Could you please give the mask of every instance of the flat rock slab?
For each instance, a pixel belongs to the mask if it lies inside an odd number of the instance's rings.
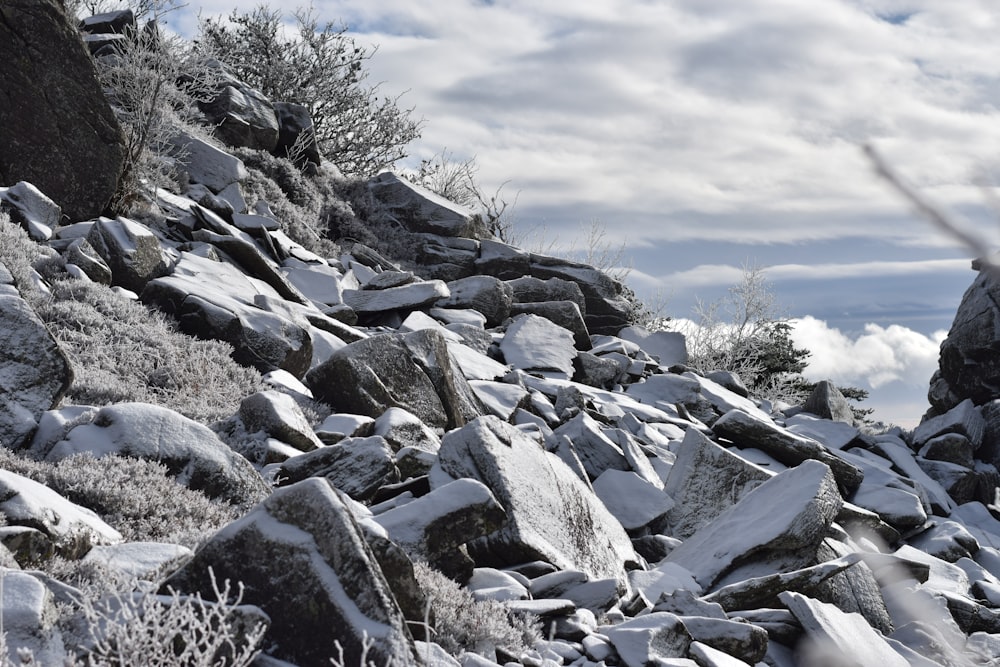
[[[651,664],[665,664],[658,660],[686,657],[691,643],[691,637],[680,618],[667,612],[654,612],[625,621],[620,624],[602,629],[619,654],[623,665],[627,667],[645,667]]]
[[[733,409],[726,413],[711,426],[716,434],[733,442],[740,447],[751,447],[758,448],[785,465],[794,466],[808,459],[817,460],[829,466],[845,495],[853,493],[861,483],[864,473],[857,467],[830,453],[817,441],[797,435],[775,424],[769,419],[762,419],[738,409]]]
[[[908,667],[910,663],[890,647],[881,634],[871,628],[860,614],[846,614],[832,604],[820,602],[795,592],[782,592],[779,597],[801,624],[806,634],[813,642],[814,657],[817,665],[823,657],[837,661],[841,660],[860,667]]]
[[[555,371],[567,378],[572,377],[574,372],[573,361],[577,353],[572,332],[555,324],[546,318],[531,314],[520,316],[509,325],[500,347],[506,362],[516,369],[542,371]]]
[[[359,290],[343,290],[343,296],[344,302],[360,315],[365,315],[398,310],[413,310],[429,306],[441,299],[449,297],[449,290],[444,282],[437,280],[412,283],[380,290],[373,289]]]
[[[652,523],[663,517],[674,505],[674,501],[661,489],[648,482],[632,471],[623,471],[608,469],[593,482],[594,491],[608,509],[619,521],[627,531],[634,531]]]
[[[624,583],[626,563],[639,561],[626,532],[591,491],[562,460],[546,451],[535,441],[514,427],[491,416],[478,418],[461,429],[449,433],[443,438],[438,461],[443,477],[476,479],[487,486],[507,512],[509,522],[496,533],[470,544],[470,552],[481,564],[498,566],[541,560],[548,562],[561,569],[578,569],[594,579],[614,578]]]
[[[843,501],[838,492],[830,468],[816,461],[806,461],[797,467],[784,471],[751,491],[734,505],[724,511],[712,522],[698,531],[668,555],[666,560],[686,568],[702,586],[709,588],[730,570],[758,558],[766,558],[776,553],[814,550],[841,509]]]

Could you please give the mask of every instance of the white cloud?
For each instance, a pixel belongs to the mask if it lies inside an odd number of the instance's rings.
[[[926,390],[930,378],[937,367],[939,347],[947,332],[940,331],[928,336],[898,325],[884,327],[870,323],[864,326],[864,332],[853,339],[821,320],[808,316],[793,321],[792,339],[796,346],[806,348],[811,352],[804,374],[812,380],[828,379],[838,384],[877,389],[894,382]]]

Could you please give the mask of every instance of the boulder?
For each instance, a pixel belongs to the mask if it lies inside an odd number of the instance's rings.
[[[591,348],[590,335],[578,305],[572,301],[548,301],[512,305],[510,311],[512,316],[524,314],[530,314],[542,317],[573,333],[574,346],[579,350],[585,351]]]
[[[746,622],[699,616],[682,616],[681,621],[694,642],[711,648],[728,657],[734,658],[750,665],[757,665],[764,657],[768,644],[768,635],[766,630]]]
[[[239,362],[266,372],[283,369],[300,378],[309,368],[312,360],[312,343],[307,322],[292,315],[292,310],[282,314],[261,309],[257,303],[280,302],[281,296],[265,283],[252,280],[235,266],[227,262],[215,261],[183,251],[171,275],[149,281],[140,296],[142,302],[155,306],[178,320],[182,331],[201,338],[222,340],[234,345],[233,357]]]
[[[178,482],[212,497],[240,503],[257,501],[268,493],[268,486],[250,463],[219,440],[215,433],[208,428],[169,409],[144,403],[122,403],[93,409],[77,418],[62,439],[32,454],[49,461],[57,461],[86,451],[97,457],[112,455],[129,456],[161,462]]]
[[[181,134],[167,140],[178,168],[186,171],[191,182],[203,184],[216,194],[223,192],[226,188],[247,178],[248,173],[242,161],[202,139],[186,134]]]
[[[379,335],[353,343],[332,354],[328,360],[308,373],[305,380],[317,399],[327,402],[340,411],[377,417],[390,407],[399,407],[407,410],[432,427],[455,428],[486,411],[449,352],[446,340],[440,332],[430,329],[402,335],[396,334]]]
[[[556,373],[564,379],[569,379],[574,373],[573,360],[576,355],[573,333],[544,318],[534,315],[523,315],[515,319],[508,327],[500,346],[506,362],[516,369],[532,371],[547,371]]]
[[[418,664],[405,620],[376,561],[348,507],[325,480],[313,478],[276,490],[248,514],[216,533],[186,565],[165,581],[164,588],[211,597],[212,579],[238,581],[244,585],[243,603],[259,606],[272,620],[263,642],[270,657],[300,665],[326,665],[331,656],[339,656],[337,644],[343,649],[343,664],[362,664],[362,655],[376,664]],[[366,653],[363,644],[367,640],[371,644]]]
[[[629,301],[624,284],[605,273],[588,265],[552,257],[532,254],[528,274],[541,279],[558,278],[578,283],[586,301],[585,316],[587,328],[592,334],[602,334],[615,335],[623,328],[632,324],[634,305]]]
[[[514,303],[522,304],[557,301],[571,301],[577,304],[582,314],[586,314],[586,301],[580,287],[575,282],[558,278],[550,278],[545,280],[526,275],[504,281],[511,289]]]
[[[768,561],[774,561],[780,569],[783,556],[814,553],[843,504],[831,471],[825,464],[810,460],[773,477],[748,493],[734,505],[725,510],[713,521],[696,532],[668,555],[666,561],[686,568],[703,587],[711,587],[734,570],[756,564],[756,571],[766,570]]]
[[[117,189],[124,162],[125,151],[122,133],[101,88],[92,62],[73,23],[59,0],[7,0],[0,9],[0,59],[5,65],[0,72],[0,90],[7,91],[8,99],[0,108],[0,185],[11,185],[21,181],[29,181],[53,200],[71,221],[96,217],[104,211]]]
[[[854,416],[847,399],[833,383],[827,380],[818,382],[803,405],[803,410],[825,419],[853,424]]]
[[[278,143],[279,131],[278,118],[271,101],[258,90],[251,87],[226,71],[224,66],[217,61],[209,61],[206,65],[214,69],[220,80],[212,99],[198,103],[199,108],[213,127],[214,135],[228,145],[270,152],[274,151]]]
[[[317,166],[321,165],[322,159],[313,128],[313,122],[307,108],[299,104],[288,102],[273,102],[273,109],[277,116],[279,132],[276,145],[273,150],[273,154],[280,157],[290,157],[299,167],[309,164]]]
[[[0,264],[0,446],[16,449],[24,445],[30,438],[44,412],[53,408],[59,403],[73,381],[73,371],[69,360],[38,316],[20,296],[6,267]]]
[[[643,479],[633,472],[608,469],[593,481],[594,492],[611,513],[615,516],[626,530],[633,533],[661,519],[674,505],[674,501],[658,487]]]
[[[603,432],[599,423],[583,411],[554,431],[555,435],[565,437],[570,440],[573,454],[582,465],[589,479],[594,480],[610,469],[625,471],[631,470],[629,464],[621,447]]]
[[[443,437],[437,466],[443,474],[436,477],[432,470],[432,486],[444,485],[439,478],[447,480],[467,477],[480,481],[488,487],[507,513],[508,523],[499,531],[469,544],[470,554],[482,565],[500,565],[544,560],[561,569],[578,569],[595,579],[614,578],[623,584],[626,564],[638,561],[627,534],[619,523],[565,463],[522,432],[492,416],[486,415]],[[561,517],[560,521],[552,521],[553,516]]]
[[[251,433],[263,431],[268,435],[305,452],[317,449],[324,445],[313,431],[297,403],[290,395],[272,390],[255,393],[240,402],[239,415],[247,431]]]
[[[86,237],[87,241],[111,270],[111,283],[137,293],[141,292],[149,281],[162,276],[168,272],[167,260],[157,237],[144,226],[126,218],[120,217],[113,220],[104,217],[97,220]]]
[[[664,490],[676,502],[667,516],[671,536],[686,539],[703,527],[709,524],[722,512],[737,502],[747,493],[772,477],[773,473],[743,459],[710,440],[694,428],[689,428],[685,434],[665,483]]]
[[[846,495],[853,493],[862,482],[863,474],[858,467],[828,452],[819,442],[793,433],[769,421],[734,408],[722,416],[711,426],[716,434],[733,442],[741,448],[754,447],[760,449],[785,465],[793,466],[809,459],[820,461],[827,465],[833,471],[839,485]]]
[[[506,518],[505,512],[488,488],[476,480],[464,478],[447,483],[412,501],[376,515],[373,519],[386,530],[390,539],[404,549],[411,559],[425,562],[446,575],[460,582],[468,581],[473,571],[473,563],[464,547],[467,542],[486,536],[500,528]]]
[[[111,286],[112,272],[110,267],[86,238],[77,238],[70,243],[64,254],[67,264],[72,264],[78,267],[94,282]]]
[[[653,612],[604,629],[604,633],[616,650],[623,666],[628,667],[644,667],[655,664],[664,665],[672,664],[668,660],[687,656],[692,639],[680,618],[667,612]]]
[[[805,655],[801,656],[808,664],[839,664],[845,661],[860,667],[906,667],[912,663],[892,649],[880,633],[875,630],[859,614],[847,614],[831,604],[822,602],[794,592],[782,592],[778,597],[801,624],[807,637],[813,641],[807,645]]]
[[[4,662],[13,665],[24,664],[19,655],[20,649],[28,649],[34,658],[27,664],[47,665],[64,665],[67,651],[59,626],[59,612],[56,606],[56,598],[41,580],[29,573],[9,570],[5,568],[0,571],[3,582],[0,601],[5,639],[6,655],[0,656]]]
[[[80,558],[96,545],[117,543],[121,541],[121,535],[97,516],[94,512],[69,501],[45,485],[6,470],[0,470],[0,509],[9,524],[16,526],[25,526],[40,531],[53,546],[56,553],[70,560]]]
[[[486,326],[492,327],[501,324],[510,314],[512,299],[512,290],[507,284],[494,277],[488,276],[471,276],[448,282],[447,287],[450,295],[436,302],[436,307],[471,309],[482,313],[486,318]]]
[[[83,32],[91,34],[124,34],[127,30],[136,28],[134,12],[130,9],[126,9],[100,13],[81,19],[78,27]]]
[[[966,399],[945,413],[932,418],[923,420],[914,431],[913,436],[914,445],[918,447],[922,446],[934,437],[947,433],[955,433],[966,436],[975,451],[983,441],[986,425],[979,408],[975,405],[971,399]]]
[[[312,477],[324,477],[334,488],[359,501],[369,501],[381,486],[398,482],[400,477],[394,462],[393,453],[387,442],[378,435],[360,438],[347,438],[334,445],[323,447],[317,450],[291,458],[282,464],[277,475],[279,485],[284,486]]]
[[[424,188],[399,177],[390,172],[384,172],[371,180],[367,186],[375,199],[385,207],[390,214],[411,232],[436,234],[442,236],[476,238],[483,236],[482,222],[470,209],[452,202]]]
[[[24,181],[7,188],[0,188],[0,209],[8,213],[12,221],[22,226],[33,240],[40,241],[46,241],[52,236],[53,230],[61,223],[62,211],[58,205],[33,185]]]

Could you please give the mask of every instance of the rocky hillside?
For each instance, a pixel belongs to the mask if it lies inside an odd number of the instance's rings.
[[[61,84],[39,49],[25,48],[16,73],[0,68],[0,80],[18,75],[25,108],[61,127],[11,135],[13,107],[0,108],[4,187],[0,191],[0,514],[0,608],[10,664],[22,664],[28,648],[36,664],[295,665],[648,665],[1000,665],[999,392],[992,361],[997,343],[996,276],[982,272],[963,301],[930,393],[933,408],[915,432],[866,432],[832,384],[822,382],[804,406],[775,406],[748,395],[735,375],[688,367],[682,336],[628,326],[631,306],[622,285],[593,268],[481,238],[475,215],[391,174],[353,184],[320,166],[308,176],[282,165],[295,187],[279,187],[258,138],[288,130],[272,101],[225,81],[211,106],[224,144],[208,137],[178,135],[182,184],[157,190],[143,215],[103,217],[93,212],[95,190],[60,186],[67,174],[112,181],[121,162],[93,159],[93,140],[107,118],[92,78],[85,105],[44,93]],[[89,62],[79,38],[51,36],[65,21],[54,0],[0,3],[0,51],[13,37]],[[291,192],[324,190],[368,244],[341,235],[309,248]],[[92,51],[116,41],[113,20],[85,22]],[[66,73],[81,85],[93,73],[80,63]]]

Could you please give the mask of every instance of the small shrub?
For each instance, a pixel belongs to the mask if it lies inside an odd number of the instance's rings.
[[[158,462],[117,456],[96,458],[89,454],[75,455],[54,463],[31,460],[0,447],[0,468],[22,475],[49,487],[69,500],[94,511],[107,523],[120,532],[126,541],[158,541],[179,544],[194,548],[209,535],[242,515],[245,509],[212,500],[200,492],[186,488],[168,475],[166,467]]]
[[[456,656],[465,651],[486,654],[499,647],[516,653],[529,648],[541,638],[539,621],[532,615],[511,614],[499,601],[477,601],[469,591],[424,563],[414,563],[414,572],[418,583],[430,603],[433,629],[433,640],[450,653]]]

